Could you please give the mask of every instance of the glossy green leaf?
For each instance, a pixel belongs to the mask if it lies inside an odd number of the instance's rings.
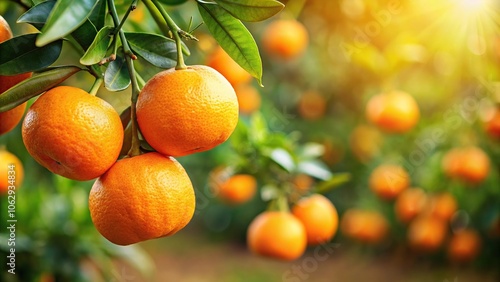
[[[74,66],[62,66],[51,68],[35,74],[30,78],[23,81],[9,89],[0,96],[0,112],[9,110],[46,91],[54,87],[68,78],[77,72],[82,70],[81,68]]]
[[[315,189],[317,193],[325,193],[337,187],[350,181],[351,179],[351,174],[349,173],[336,173],[338,174],[333,174],[329,179],[325,181],[320,183]]]
[[[27,72],[40,70],[52,64],[59,57],[62,47],[62,41],[60,40],[51,43],[42,47],[36,47],[35,42],[38,34],[25,34],[0,43],[0,75],[13,75]]]
[[[37,46],[43,46],[57,40],[62,38],[77,29],[80,25],[84,23],[87,18],[96,4],[98,0],[68,0],[64,1],[57,1],[48,18],[46,23],[42,29],[42,33],[38,37],[36,42]]]
[[[97,30],[93,23],[89,20],[87,19],[83,24],[74,31],[72,33],[73,38],[80,44],[84,50],[87,50],[90,46],[97,35]]]
[[[186,0],[157,0],[161,3],[168,5],[179,5],[184,3],[188,1]]]
[[[126,33],[127,40],[134,53],[138,55],[150,63],[161,68],[171,68],[176,65],[177,55],[176,45],[175,41],[166,37],[154,34],[140,33]]]
[[[125,90],[129,86],[131,82],[127,66],[126,61],[123,57],[117,56],[116,60],[110,62],[106,70],[104,77],[105,86],[108,90],[113,91],[118,91]]]
[[[283,4],[277,1],[273,0],[215,0],[219,5],[226,10],[232,15],[237,18],[243,21],[254,22],[262,21],[267,19],[273,16],[278,13],[284,8]]]
[[[270,155],[270,158],[279,165],[289,172],[291,172],[295,170],[295,164],[292,157],[289,152],[281,148],[277,148],[272,151]]]
[[[332,174],[328,168],[322,163],[316,160],[308,160],[306,161],[300,162],[297,167],[298,171],[322,180],[327,180],[331,178]]]
[[[19,17],[17,21],[19,23],[27,23],[31,24],[38,29],[41,30],[47,20],[48,16],[52,10],[56,2],[57,1],[50,0],[48,1],[42,2],[36,5],[31,8],[26,12]]]
[[[91,65],[99,63],[106,55],[107,50],[112,38],[110,35],[114,30],[114,27],[106,26],[100,30],[97,34],[92,43],[80,60],[80,63],[84,65]]]
[[[243,24],[241,21],[235,18],[219,5],[211,3],[202,3],[198,2],[199,11],[207,27],[216,40],[220,45],[230,56],[234,60],[244,69],[257,79],[261,85],[262,83],[262,63],[257,45],[251,34]]]
[[[106,12],[106,0],[98,0],[91,13],[88,17],[88,20],[90,20],[96,28],[96,30],[99,30],[103,28],[105,24]]]

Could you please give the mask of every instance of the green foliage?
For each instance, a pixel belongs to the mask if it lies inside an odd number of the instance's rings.
[[[236,18],[243,21],[254,22],[262,21],[267,19],[273,16],[278,13],[284,8],[283,4],[277,1],[273,0],[219,0],[215,2],[220,6],[227,11]]]
[[[115,60],[111,61],[108,66],[104,75],[105,86],[108,90],[113,91],[121,91],[126,89],[130,85],[131,81],[130,75],[125,58],[118,56]]]

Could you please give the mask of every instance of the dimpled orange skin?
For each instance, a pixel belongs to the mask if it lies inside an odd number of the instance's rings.
[[[341,231],[346,236],[367,244],[376,244],[384,240],[388,233],[389,225],[386,219],[379,213],[375,211],[369,211],[354,209],[349,209],[343,214],[341,221]]]
[[[92,188],[89,197],[89,207],[92,220],[98,231],[106,238],[115,244],[122,245],[127,245],[151,239],[173,235],[189,223],[194,213],[195,207],[195,196],[192,184],[184,168],[173,157],[167,157],[155,152],[120,160],[103,175],[97,179]]]
[[[24,103],[10,110],[0,113],[0,135],[4,134],[12,130],[21,120],[27,105],[28,104]],[[0,95],[13,86],[26,79],[32,76],[32,72],[17,75],[7,76],[0,75]],[[8,24],[4,18],[0,15],[0,43],[12,38],[12,33]]]
[[[442,244],[445,239],[447,232],[447,226],[443,220],[430,216],[422,216],[417,218],[413,221],[409,225],[407,234],[409,243],[416,251],[428,252],[432,252],[437,250]]]
[[[137,118],[141,132],[149,144],[159,152],[171,156],[182,156],[205,151],[211,149],[227,140],[237,125],[238,119],[238,104],[236,95],[230,83],[217,71],[207,66],[190,66],[183,70],[170,69],[159,73],[146,83],[138,98],[137,105]]]
[[[52,172],[71,179],[83,181],[96,178],[103,174],[116,162],[122,146],[124,134],[120,118],[114,108],[102,99],[93,96],[78,88],[67,86],[59,86],[48,91],[40,96],[30,108],[27,113],[22,126],[22,138],[27,150],[35,160]]]
[[[283,59],[293,59],[299,57],[304,52],[308,45],[309,41],[309,37],[308,32],[302,23],[295,20],[276,20],[268,25],[265,29],[262,38],[263,48],[269,55]]]
[[[410,185],[410,178],[408,174],[405,169],[400,166],[396,165],[385,164],[379,166],[374,170],[370,176],[369,180],[369,184],[370,188],[375,194],[384,199],[388,200],[393,199],[396,197]]]
[[[420,117],[419,107],[414,98],[406,92],[398,91],[392,91],[392,92],[375,95],[368,102],[366,108],[366,115],[368,120],[383,130],[390,133],[404,133],[409,131],[417,124]]]
[[[219,190],[218,195],[223,201],[232,204],[242,204],[252,199],[256,192],[257,188],[257,182],[254,176],[246,174],[237,174],[232,176],[224,183],[218,186]]]
[[[301,199],[297,203],[292,209],[292,214],[300,220],[304,225],[306,230],[308,245],[315,245],[327,242],[331,240],[337,231],[338,227],[338,214],[332,203],[325,197],[319,194],[315,194],[309,197]]]
[[[425,193],[422,189],[418,188],[412,188],[404,191],[397,197],[394,208],[396,215],[400,222],[407,223],[417,216],[420,212],[421,213],[425,206],[427,201],[427,197]]]
[[[15,186],[15,190],[14,191],[20,188],[22,184],[24,176],[24,171],[23,166],[20,160],[13,154],[5,150],[0,149],[0,195],[7,194],[9,186]],[[9,176],[14,177],[14,181],[13,185],[9,181]],[[8,166],[14,165],[13,170]]]
[[[469,262],[476,258],[480,251],[481,247],[481,239],[477,231],[469,229],[459,231],[453,235],[448,245],[448,256],[450,260],[458,262]]]
[[[209,57],[206,65],[216,70],[220,73],[234,86],[247,83],[251,80],[252,76],[246,71],[238,64],[219,46],[213,52]]]
[[[284,260],[294,260],[300,257],[305,251],[307,244],[307,237],[304,225],[295,217],[289,213],[276,211],[268,211],[260,214],[252,221],[248,229],[247,236],[248,246],[253,253],[268,257]]]

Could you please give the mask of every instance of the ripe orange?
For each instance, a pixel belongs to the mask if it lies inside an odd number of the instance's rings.
[[[375,211],[367,211],[355,209],[348,209],[341,218],[341,230],[344,235],[364,243],[373,244],[379,243],[387,236],[389,228],[389,224],[382,214]]]
[[[261,105],[261,97],[259,93],[256,88],[247,84],[243,84],[245,85],[240,85],[235,87],[235,92],[237,96],[239,107],[241,113],[246,115],[250,115],[255,112],[258,111]]]
[[[350,147],[353,153],[358,160],[365,163],[369,162],[372,158],[379,154],[381,145],[383,141],[382,136],[379,131],[372,127],[365,125],[357,125],[350,135],[349,142]]]
[[[23,166],[20,160],[13,154],[1,148],[0,149],[0,195],[5,194],[8,192],[10,186],[16,187],[9,190],[16,190],[21,187],[24,176],[24,171]],[[14,183],[9,183],[9,179],[12,182]]]
[[[293,215],[299,219],[304,224],[307,236],[307,241],[309,245],[314,245],[324,243],[330,241],[338,230],[338,214],[332,203],[325,197],[319,194],[315,194],[311,196],[300,200],[296,204],[292,209]]]
[[[446,222],[450,221],[453,216],[457,210],[458,205],[453,195],[447,192],[443,192],[443,193],[435,195],[430,198],[430,209],[431,215]]]
[[[235,86],[249,82],[252,78],[250,74],[246,71],[237,63],[219,46],[208,58],[207,62],[207,66],[211,67],[221,73],[231,84],[231,85]]]
[[[89,199],[89,207],[92,220],[98,231],[111,242],[120,245],[127,245],[151,239],[173,235],[187,225],[193,216],[195,208],[195,196],[192,184],[184,168],[173,157],[166,157],[154,152],[130,158],[126,158],[118,161],[103,175],[96,180],[90,192]]]
[[[442,161],[442,166],[444,171],[449,177],[461,180],[473,184],[479,184],[488,176],[490,168],[490,161],[488,156],[481,148],[473,146],[468,147],[454,148],[447,152]]]
[[[394,208],[397,217],[401,222],[406,223],[410,221],[422,211],[426,205],[427,197],[425,193],[422,189],[418,188],[412,188],[404,191],[397,197]]]
[[[343,158],[345,153],[343,144],[340,141],[328,139],[324,139],[321,143],[322,144],[324,148],[324,152],[321,158],[325,163],[331,166],[332,166],[340,162]]]
[[[257,189],[257,182],[254,176],[246,174],[237,174],[228,178],[225,182],[221,183],[215,187],[218,191],[218,197],[225,202],[232,204],[241,204],[246,202],[250,200],[254,197]]]
[[[448,256],[450,260],[458,262],[469,262],[476,258],[479,253],[481,246],[481,239],[478,233],[474,230],[468,229],[470,230],[462,230],[453,235],[448,245]]]
[[[276,20],[268,25],[263,32],[262,40],[263,48],[269,55],[283,59],[293,59],[299,57],[307,48],[309,41],[309,37],[308,32],[302,23],[295,20]]]
[[[303,194],[309,191],[312,187],[314,183],[314,179],[308,175],[306,174],[300,173],[302,174],[297,174],[292,180],[292,184],[295,190],[300,193]]]
[[[417,123],[420,117],[419,107],[414,98],[406,92],[398,91],[391,91],[391,92],[379,94],[371,97],[366,106],[366,115],[368,120],[386,132],[395,133],[403,133],[412,129]]]
[[[403,190],[407,189],[410,184],[410,178],[408,174],[404,168],[400,166],[396,165],[387,164],[383,164],[374,169],[370,176],[369,181],[370,188],[375,194],[384,199],[392,199],[399,195]]]
[[[305,119],[310,120],[315,120],[319,119],[325,115],[326,109],[327,103],[326,105],[326,100],[323,96],[318,93],[314,91],[308,91],[303,94],[300,98],[298,105],[298,111],[300,116]]]
[[[500,139],[500,110],[498,107],[494,112],[490,119],[486,122],[486,131],[491,137],[495,138]]]
[[[270,211],[266,211],[257,216],[250,224],[247,233],[247,240],[249,248],[253,253],[269,257],[285,260],[293,260],[299,258],[305,251],[307,244],[307,237],[304,225],[295,217],[288,212]]]
[[[217,71],[207,66],[191,66],[183,70],[168,69],[157,74],[146,83],[138,98],[137,105],[137,118],[139,126],[144,137],[151,146],[159,152],[171,156],[182,156],[204,151],[211,149],[227,140],[237,125],[238,119],[238,101],[234,90],[229,82]]]
[[[12,130],[20,121],[24,113],[26,107],[26,103],[24,103],[10,110],[0,113],[0,135],[4,134]],[[0,95],[10,88],[24,80],[31,77],[32,73],[31,72],[10,76],[4,76],[0,75]],[[0,14],[0,43],[5,41],[11,39],[13,35],[8,24],[4,18]]]
[[[124,133],[119,115],[108,103],[78,88],[67,86],[59,86],[48,91],[40,96],[30,108],[27,113],[22,126],[22,137],[27,150],[35,160],[52,172],[74,180],[89,180],[100,176],[112,166],[118,158],[122,145]]]
[[[446,236],[447,232],[446,224],[440,219],[434,217],[428,216],[422,216],[417,218],[413,221],[409,225],[407,234],[409,243],[414,249],[418,251],[431,252],[437,250],[442,244]]]

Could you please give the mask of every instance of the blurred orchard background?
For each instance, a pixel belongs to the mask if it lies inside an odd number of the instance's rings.
[[[13,277],[2,270],[2,279],[25,281],[498,281],[500,275],[500,3],[495,0],[402,1],[398,0],[341,0],[337,1],[289,0],[281,14],[263,22],[246,24],[258,43],[264,66],[263,88],[254,79],[235,86],[240,100],[241,114],[239,125],[229,140],[214,150],[179,158],[193,181],[197,198],[196,214],[188,227],[174,236],[124,247],[111,244],[95,230],[89,215],[87,199],[92,182],[75,182],[52,174],[29,157],[22,143],[20,125],[0,139],[0,144],[20,158],[25,168],[25,181],[17,191],[17,277]],[[332,201],[340,215],[339,229],[331,242],[310,249],[300,258],[288,263],[252,255],[246,247],[246,230],[252,219],[266,209],[267,201],[282,188],[292,189],[291,197],[320,192]],[[367,104],[376,94],[403,91],[415,99],[420,113],[415,126],[397,133],[377,124],[367,116]],[[277,19],[295,19],[304,25],[308,34],[306,50],[291,59],[267,53],[263,45],[268,25]],[[212,187],[228,172],[251,174],[257,181],[258,191],[249,202],[228,205]],[[382,164],[398,165],[407,171],[407,189],[397,197],[374,193],[372,172]],[[210,64],[219,48],[203,25],[193,33],[200,41],[187,43],[192,53],[187,59],[187,64]],[[27,24],[16,24],[16,20],[25,10],[14,2],[1,0],[0,11],[17,35],[36,31]],[[156,31],[157,27],[141,1],[125,26],[126,31]],[[186,27],[191,16],[195,24],[202,22],[193,0],[167,8],[176,21]],[[120,112],[128,106],[130,96],[107,92],[102,88],[98,95],[109,102]],[[2,262],[7,258],[6,198],[2,197],[0,231]],[[88,73],[80,73],[64,83],[88,90],[93,81]],[[65,48],[56,64],[79,61],[71,48]],[[140,71],[147,80],[160,69],[143,64]],[[388,112],[404,123],[407,117],[399,113],[397,104]],[[238,72],[226,59],[218,64],[229,69],[228,76]],[[130,1],[116,0],[117,4],[123,3],[121,14],[127,9]],[[465,232],[469,234],[453,244],[456,236]]]

